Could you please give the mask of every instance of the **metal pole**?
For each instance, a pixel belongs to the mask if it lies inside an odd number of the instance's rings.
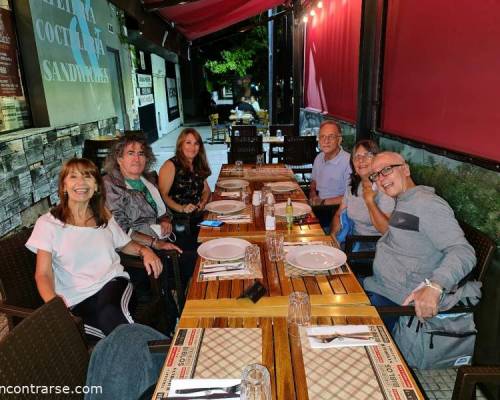
[[[274,13],[274,9],[268,9],[268,17],[270,18],[268,22],[268,86],[268,111],[269,119],[270,123],[274,123],[274,59],[275,46],[274,39],[274,19],[271,19]]]

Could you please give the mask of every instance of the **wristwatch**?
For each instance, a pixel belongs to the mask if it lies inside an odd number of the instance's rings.
[[[444,293],[444,289],[442,288],[438,285],[432,282],[428,279],[426,278],[424,281],[424,285],[438,291],[442,294]]]

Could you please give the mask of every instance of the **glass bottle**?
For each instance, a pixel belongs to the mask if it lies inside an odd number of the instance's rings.
[[[276,228],[275,210],[274,203],[275,205],[274,197],[272,193],[268,193],[266,197],[266,202],[264,208],[264,213],[265,229],[268,230],[275,230]]]
[[[288,230],[291,230],[293,223],[293,207],[292,202],[290,196],[287,201],[287,205],[286,206],[285,211],[287,226]]]

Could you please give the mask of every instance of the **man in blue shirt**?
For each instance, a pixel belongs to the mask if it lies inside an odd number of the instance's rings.
[[[309,199],[311,205],[316,206],[338,206],[342,201],[343,196],[349,183],[351,171],[350,160],[350,155],[340,147],[342,141],[341,128],[335,121],[330,120],[326,120],[321,123],[318,137],[321,153],[315,158],[312,171],[312,178]],[[336,207],[329,207],[325,209],[314,210],[320,221],[321,226],[329,233],[331,221]]]

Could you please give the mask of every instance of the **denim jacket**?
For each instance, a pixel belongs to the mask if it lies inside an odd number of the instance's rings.
[[[103,177],[105,192],[106,190],[106,204],[120,226],[129,236],[135,231],[152,236],[157,237],[156,233],[151,228],[151,224],[158,224],[161,219],[166,218],[172,219],[172,214],[164,204],[157,188],[152,184],[142,177],[141,178],[151,192],[153,198],[157,199],[158,208],[158,212],[148,203],[143,193],[137,190],[128,187],[120,171],[116,169]],[[162,203],[158,204],[160,200]]]

